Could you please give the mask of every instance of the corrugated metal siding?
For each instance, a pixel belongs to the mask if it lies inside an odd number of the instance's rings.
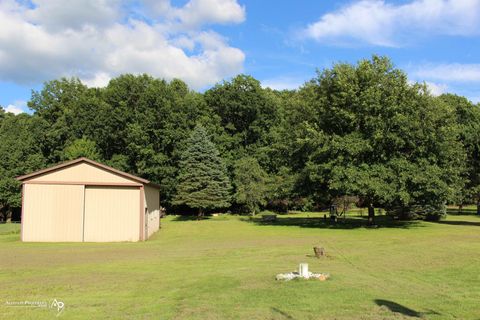
[[[148,238],[154,233],[159,230],[160,222],[160,207],[159,190],[145,185],[145,206],[148,210],[147,217],[147,234]]]
[[[87,186],[85,190],[85,214],[84,241],[97,242],[122,241],[139,241],[140,210],[140,192],[139,188],[131,187],[95,187]]]
[[[99,183],[137,183],[134,181],[128,179],[87,163],[80,163],[70,167],[64,168],[57,171],[48,173],[44,175],[29,179],[29,181],[44,182],[52,181],[59,182],[67,182],[65,183],[74,182]]]
[[[74,185],[56,185],[26,184],[24,187],[24,208],[22,225],[23,241],[67,242],[70,241],[82,241],[83,204],[84,186]]]

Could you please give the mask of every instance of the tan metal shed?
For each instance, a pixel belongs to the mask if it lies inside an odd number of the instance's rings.
[[[22,202],[21,235],[22,241],[41,242],[83,242],[141,241],[147,239],[160,228],[160,203],[159,186],[154,184],[147,180],[115,169],[86,158],[80,158],[56,166],[18,177],[22,184]]]

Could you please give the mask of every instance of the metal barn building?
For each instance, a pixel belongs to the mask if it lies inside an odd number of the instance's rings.
[[[81,158],[16,178],[22,182],[22,202],[21,235],[22,241],[41,242],[102,242],[125,241],[142,241],[147,239],[160,228],[160,202],[159,187],[147,180],[129,174],[85,158]]]

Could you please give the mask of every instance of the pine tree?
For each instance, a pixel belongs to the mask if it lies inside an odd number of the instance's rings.
[[[177,192],[173,203],[176,205],[185,205],[199,210],[198,216],[202,217],[205,209],[225,208],[230,206],[231,185],[228,177],[226,173],[226,168],[215,146],[210,140],[205,129],[201,126],[196,126],[191,135],[187,141],[187,147],[181,157],[179,174],[177,180]]]

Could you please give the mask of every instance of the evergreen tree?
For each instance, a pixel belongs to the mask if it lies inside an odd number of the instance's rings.
[[[180,167],[180,171],[177,180],[177,193],[173,202],[176,205],[185,205],[199,210],[198,216],[202,217],[205,209],[225,208],[230,206],[230,201],[231,185],[228,177],[226,173],[226,168],[215,146],[210,140],[205,129],[201,126],[196,126],[187,142],[187,147],[181,156]]]

